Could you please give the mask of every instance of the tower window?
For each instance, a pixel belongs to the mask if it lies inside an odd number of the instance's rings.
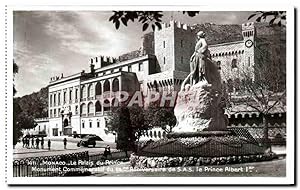
[[[237,60],[235,59],[233,59],[231,65],[232,70],[233,68],[237,68]]]
[[[82,126],[82,128],[85,128],[85,123],[83,121]]]
[[[250,67],[250,57],[248,57],[248,67]]]
[[[98,120],[97,122],[97,128],[101,127],[100,126],[100,122]]]
[[[96,57],[95,60],[95,62],[98,62],[98,57]]]
[[[92,121],[89,122],[89,127],[92,128]]]
[[[139,63],[139,71],[143,71],[143,63]]]
[[[217,66],[220,71],[221,69],[221,61],[217,61]]]
[[[165,56],[163,59],[164,65],[166,63]]]
[[[165,48],[165,41],[163,41],[163,48]]]

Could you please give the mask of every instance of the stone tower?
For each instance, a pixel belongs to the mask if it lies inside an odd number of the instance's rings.
[[[168,71],[175,71],[173,70],[180,71],[189,72],[190,68],[189,67],[189,61],[190,57],[193,53],[196,40],[196,36],[188,25],[177,22],[172,20],[170,23],[162,23],[162,29],[154,31],[154,42],[155,54],[157,58],[158,63],[161,72]]]
[[[253,75],[252,77],[254,80],[254,67],[253,69],[254,63],[255,53],[255,49],[256,41],[255,43],[256,34],[256,30],[253,22],[248,23],[242,24],[242,32],[244,44],[244,69],[250,71],[252,71]]]

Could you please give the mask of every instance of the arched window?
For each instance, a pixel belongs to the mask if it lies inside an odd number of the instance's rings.
[[[104,111],[109,111],[110,109],[110,101],[107,99],[105,99],[104,102],[103,107],[104,105]]]
[[[109,92],[110,90],[110,84],[109,80],[105,80],[103,88],[103,92]]]
[[[91,101],[88,105],[88,114],[93,114],[94,112],[94,107],[92,102]]]
[[[115,92],[119,91],[119,80],[116,78],[115,78],[112,83],[112,91]]]
[[[81,98],[86,98],[87,96],[86,97],[87,94],[85,85],[83,85],[81,89]]]
[[[88,87],[87,92],[87,97],[93,97],[94,94],[93,93],[94,89],[93,91],[93,86],[91,83]]]
[[[95,91],[96,93],[96,95],[101,95],[102,93],[102,87],[100,82],[97,82]]]
[[[161,138],[161,131],[158,131],[158,138]]]
[[[166,132],[164,130],[162,134],[163,138],[167,137],[166,136]]]
[[[152,132],[151,130],[149,133],[150,138],[151,137],[152,138],[153,137]]]
[[[87,114],[87,109],[86,104],[83,103],[80,108],[81,115],[82,114]]]
[[[233,68],[237,68],[237,59],[233,59],[231,65],[232,70]]]
[[[102,110],[101,105],[99,101],[97,101],[95,105],[96,112],[101,112]]]
[[[155,139],[156,137],[157,139],[157,134],[155,130],[153,135]]]

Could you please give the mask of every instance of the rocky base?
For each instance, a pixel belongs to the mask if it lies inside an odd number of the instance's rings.
[[[197,132],[205,130],[212,131],[217,131],[226,130],[227,124],[227,119],[224,114],[224,103],[222,93],[220,95],[221,89],[215,89],[212,85],[207,83],[207,81],[200,81],[189,89],[179,92],[174,110],[174,113],[178,122],[178,124],[174,127],[173,131],[178,133],[187,132]]]
[[[271,160],[277,158],[276,154],[271,152],[267,153],[255,155],[234,156],[220,157],[170,157],[166,156],[162,157],[154,157],[140,156],[133,154],[131,155],[130,159],[130,163],[132,167],[137,168],[158,168],[173,167],[196,166],[216,165],[233,164],[252,162],[266,161]]]

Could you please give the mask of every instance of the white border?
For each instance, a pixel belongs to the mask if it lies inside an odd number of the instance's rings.
[[[258,10],[266,11],[270,10],[274,11],[283,10],[287,11],[287,55],[286,53],[287,61],[287,114],[287,160],[286,177],[217,177],[206,177],[202,178],[196,177],[162,177],[153,177],[149,178],[143,177],[110,177],[106,178],[92,177],[74,177],[45,177],[39,178],[35,177],[25,178],[12,178],[12,163],[13,157],[12,140],[12,127],[8,127],[8,143],[7,141],[8,150],[7,154],[9,162],[8,163],[8,184],[85,184],[154,184],[209,184],[213,185],[220,184],[269,184],[273,185],[278,184],[290,184],[294,183],[294,145],[295,141],[294,136],[294,110],[294,84],[295,80],[294,71],[294,12],[293,6],[279,5],[274,6],[270,5],[241,5],[219,5],[187,6],[90,6],[78,6],[80,5],[66,6],[59,5],[53,6],[31,6],[27,5],[19,6],[8,6],[8,60],[13,60],[13,21],[12,12],[16,10],[84,10],[86,11],[91,10],[108,11],[115,10],[158,10],[171,11],[176,10],[180,11],[184,10],[219,11],[254,11]],[[6,111],[10,117],[8,117],[8,126],[12,126],[12,90],[7,90],[8,96],[7,102],[9,106]],[[12,89],[13,82],[12,74],[6,78],[9,82],[8,89]],[[8,64],[8,73],[12,73],[12,62]]]

